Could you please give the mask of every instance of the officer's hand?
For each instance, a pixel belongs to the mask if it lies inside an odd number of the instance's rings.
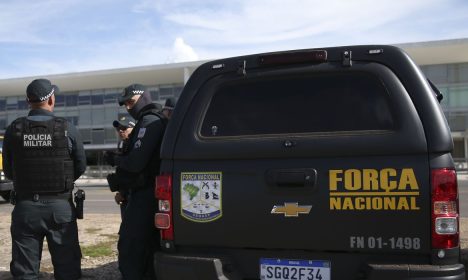
[[[119,192],[116,193],[114,198],[115,198],[116,203],[120,205],[121,204],[124,202],[125,202],[125,197]]]

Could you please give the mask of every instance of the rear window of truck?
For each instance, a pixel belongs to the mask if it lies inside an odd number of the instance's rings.
[[[209,104],[201,126],[201,136],[208,137],[238,136],[255,135],[313,133],[381,130],[394,130],[394,122],[391,112],[389,94],[385,86],[378,77],[364,72],[350,72],[313,73],[301,75],[254,78],[225,83],[218,86],[213,95]]]

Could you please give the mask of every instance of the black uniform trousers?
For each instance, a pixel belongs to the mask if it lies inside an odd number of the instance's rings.
[[[76,217],[71,199],[55,199],[34,201],[32,200],[18,200],[12,213],[11,231],[12,241],[12,260],[10,264],[10,269],[11,273],[15,279],[38,279],[44,237],[46,237],[54,268],[54,275],[55,279],[60,280],[64,279],[69,280],[79,279],[81,276],[81,251],[79,245]]]
[[[124,201],[119,205],[120,207],[121,218],[123,221],[123,219],[125,212],[126,209],[128,204],[128,196],[129,195],[125,196],[125,201]]]
[[[156,210],[156,201],[154,198],[154,191],[151,187],[140,190],[130,192],[128,199],[128,204],[126,208],[120,228],[119,233],[118,249],[119,253],[119,268],[122,274],[124,280],[155,279],[153,265],[153,257],[154,251],[159,244],[155,244],[159,242],[158,233],[154,225],[154,214]]]

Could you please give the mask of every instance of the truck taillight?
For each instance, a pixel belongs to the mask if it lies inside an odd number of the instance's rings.
[[[433,169],[431,174],[432,192],[432,249],[447,249],[457,247],[459,244],[459,215],[458,194],[457,177],[455,169],[444,168],[440,169]]]
[[[174,240],[174,233],[172,221],[172,174],[162,174],[156,177],[155,188],[155,196],[158,201],[158,211],[155,215],[155,225],[160,231],[162,240]]]

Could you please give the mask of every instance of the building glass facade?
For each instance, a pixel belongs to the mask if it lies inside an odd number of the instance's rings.
[[[467,139],[468,135],[468,63],[459,63],[455,64],[426,65],[420,67],[425,74],[438,88],[442,92],[444,97],[441,103],[443,109],[452,132],[454,143],[454,147],[453,156],[456,162],[464,164],[460,167],[466,168],[466,159],[468,155],[467,151],[468,143]]]
[[[117,100],[124,88],[109,88],[107,89],[101,89],[73,92],[60,92],[56,97],[56,102],[54,110],[55,115],[65,118],[79,128],[87,154],[88,164],[95,165],[102,164],[102,154],[103,150],[115,148],[118,139],[114,128],[112,122],[120,117],[129,115],[124,107],[118,106]],[[0,130],[4,132],[7,126],[17,118],[28,114],[29,109],[25,95],[22,96],[0,97]],[[165,100],[170,97],[179,97],[184,85],[161,85],[148,87],[154,101],[160,104],[164,104]]]
[[[127,114],[125,108],[117,106],[117,98],[124,88],[107,88],[70,92],[61,92],[56,98],[55,115],[64,117],[77,126],[81,133],[89,158],[89,164],[102,164],[100,153],[104,150],[116,147],[117,137],[112,122],[116,119]],[[420,67],[427,77],[437,86],[444,96],[441,104],[451,129],[454,140],[454,148],[453,155],[456,161],[463,163],[467,169],[466,161],[468,155],[468,63],[455,63],[452,64],[424,65]],[[24,95],[16,96],[0,97],[0,133],[16,118],[27,115],[29,108]],[[163,104],[168,97],[179,97],[184,84],[164,84],[148,86],[153,101]]]

